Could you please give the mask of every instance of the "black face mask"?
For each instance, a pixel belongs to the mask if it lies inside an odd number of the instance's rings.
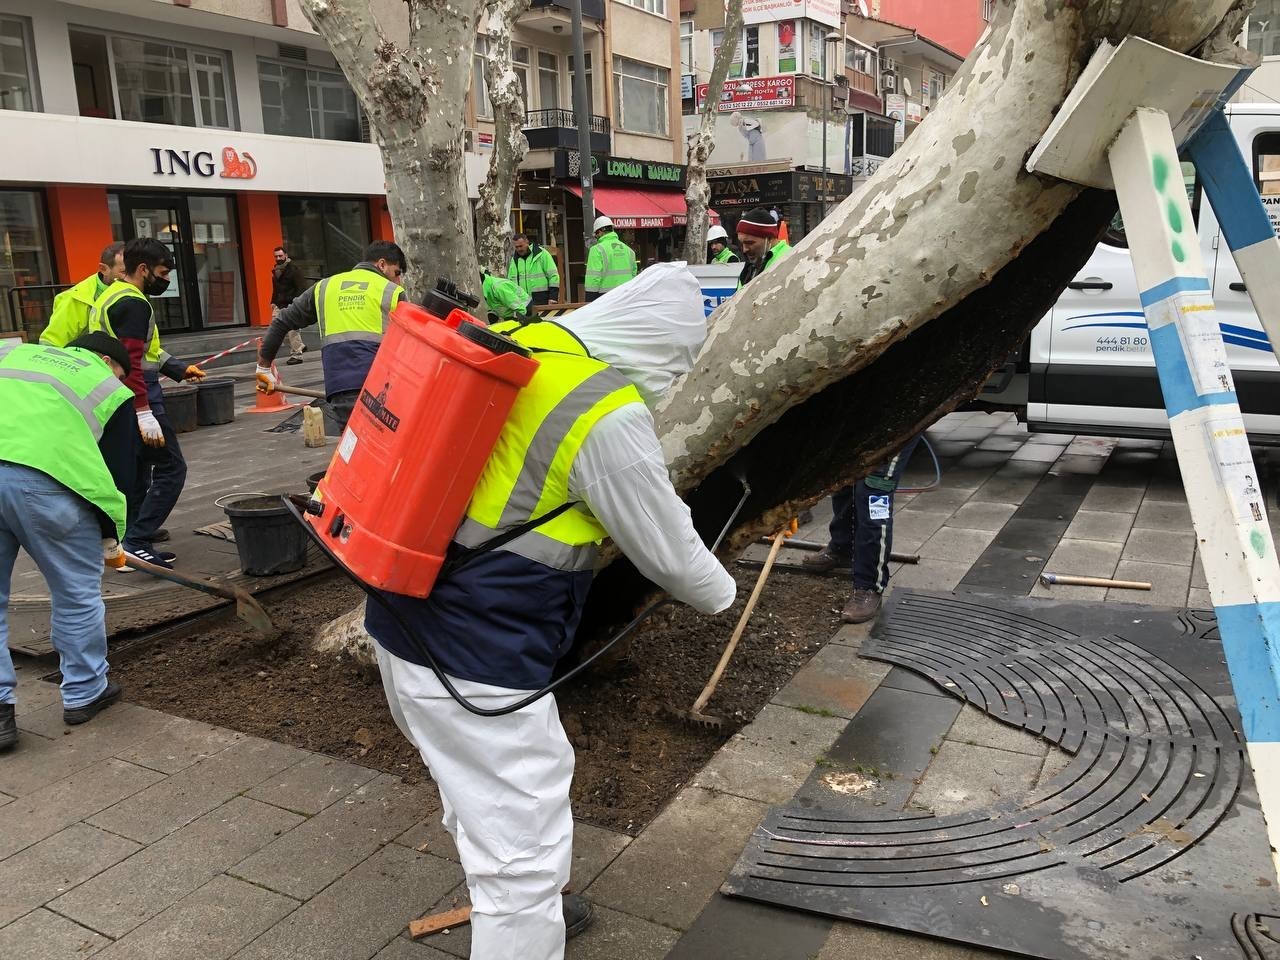
[[[144,281],[143,288],[143,293],[150,297],[157,297],[166,292],[170,285],[170,279],[166,277],[162,278],[154,275],[149,277]]]

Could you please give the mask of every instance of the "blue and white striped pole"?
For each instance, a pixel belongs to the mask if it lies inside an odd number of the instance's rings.
[[[1273,849],[1280,849],[1280,570],[1254,464],[1200,251],[1168,114],[1141,107],[1132,114],[1110,149],[1109,162],[1126,228],[1172,434],[1201,554]],[[1280,273],[1280,258],[1267,263],[1274,275]]]
[[[1258,191],[1251,171],[1222,112],[1216,110],[1184,150],[1193,162],[1254,306],[1276,354],[1280,358],[1280,269],[1280,243]]]

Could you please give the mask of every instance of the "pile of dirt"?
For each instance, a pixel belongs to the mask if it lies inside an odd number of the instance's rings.
[[[748,722],[836,630],[847,587],[844,581],[774,572],[708,711],[732,721],[719,731],[692,728],[671,717],[668,707],[688,708],[710,676],[754,583],[757,570],[738,570],[739,600],[727,613],[708,618],[685,607],[665,607],[636,635],[626,656],[606,668],[592,671],[558,695],[561,718],[578,754],[573,790],[574,813],[584,820],[614,830],[638,832],[738,727]],[[359,601],[358,589],[336,576],[272,596],[266,606],[284,635],[269,644],[232,618],[112,655],[113,678],[122,683],[131,702],[290,744],[413,779],[427,776],[420,758],[391,721],[377,674],[348,661],[317,655],[309,646],[317,628]]]

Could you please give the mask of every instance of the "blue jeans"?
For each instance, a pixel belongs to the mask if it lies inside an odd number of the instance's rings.
[[[124,545],[126,549],[151,548],[154,535],[161,528],[179,499],[185,483],[187,468],[176,434],[165,412],[152,407],[166,442],[164,448],[154,448],[141,445],[134,494],[129,500],[129,515],[127,519],[127,534]]]
[[[852,555],[853,588],[883,592],[889,581],[889,558],[892,548],[892,534],[893,492],[919,441],[918,436],[909,441],[897,455],[881,465],[866,478],[833,494],[834,516],[829,528],[831,551],[845,556]]]
[[[52,641],[59,655],[63,678],[61,689],[65,708],[81,707],[97,698],[106,689],[108,669],[104,603],[101,594],[102,561],[100,525],[94,512],[84,500],[42,472],[20,465],[0,461],[0,703],[15,703],[16,674],[8,647],[7,613],[13,569],[19,546],[31,555],[49,585],[52,604]]]

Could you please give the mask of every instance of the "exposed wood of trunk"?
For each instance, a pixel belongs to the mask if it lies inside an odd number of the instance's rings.
[[[480,265],[495,275],[505,276],[511,231],[511,213],[514,183],[519,166],[527,151],[527,142],[522,131],[525,117],[525,107],[517,75],[513,69],[512,40],[515,24],[530,5],[530,0],[494,0],[487,5],[486,30],[488,37],[488,56],[486,62],[486,76],[495,125],[493,150],[485,180],[479,189],[480,197],[477,212],[477,252]]]
[[[687,182],[685,196],[687,211],[687,220],[683,258],[690,264],[706,264],[710,192],[706,171],[706,166],[715,148],[716,119],[724,83],[738,47],[738,38],[742,36],[743,18],[742,0],[727,0],[725,7],[726,17],[722,43],[713,63],[706,98],[701,108],[701,119],[699,131],[689,139],[687,146]]]
[[[368,116],[375,142],[380,146],[386,179],[388,205],[398,243],[404,249],[411,268],[405,278],[411,299],[420,300],[439,274],[473,284],[478,273],[463,159],[464,109],[481,0],[407,0],[409,34],[406,42],[392,40],[365,0],[299,0],[304,14],[329,46]]]

